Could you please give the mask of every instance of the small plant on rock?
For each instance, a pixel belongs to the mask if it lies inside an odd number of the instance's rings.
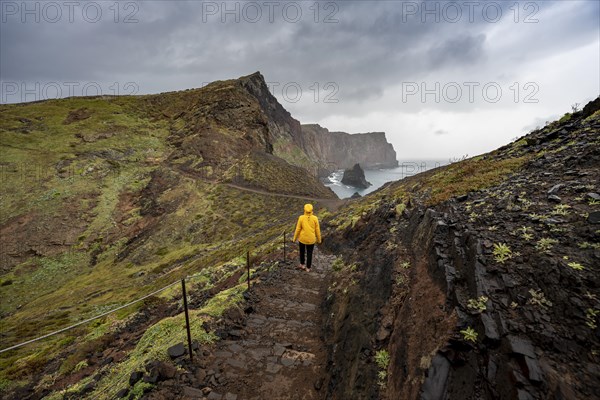
[[[486,304],[489,298],[485,296],[481,296],[477,299],[469,299],[467,304],[467,308],[478,311],[480,313],[486,311],[487,307]]]
[[[403,285],[405,283],[405,279],[403,275],[399,274],[396,277],[396,285],[399,286]]]
[[[597,296],[594,294],[588,291],[587,290],[584,296],[589,299],[595,301],[597,300]]]
[[[543,252],[547,253],[550,252],[554,244],[558,243],[559,242],[555,239],[549,238],[541,238],[537,243],[536,245],[536,249]]]
[[[525,226],[522,227],[518,230],[521,231],[521,236],[524,240],[529,241],[533,238],[532,229],[532,228]]]
[[[528,215],[530,218],[536,221],[540,221],[542,222],[548,219],[548,217],[544,215],[541,215],[536,213],[532,213]]]
[[[508,259],[512,258],[512,252],[509,246],[503,243],[497,243],[499,244],[494,244],[494,248],[493,253],[495,261],[503,264]]]
[[[460,331],[460,332],[463,336],[464,340],[473,342],[477,342],[478,334],[472,327],[468,327],[465,329]]]
[[[384,349],[375,352],[375,361],[379,368],[378,377],[378,384],[383,387],[387,386],[386,385],[387,377],[387,370],[390,361],[390,357],[388,351]]]
[[[552,303],[548,300],[545,297],[544,293],[540,290],[529,289],[529,294],[530,292],[531,297],[528,301],[528,303],[533,305],[537,305],[544,308],[551,306],[552,306]]]
[[[579,271],[584,269],[584,266],[582,264],[575,262],[569,262],[571,263],[566,264],[573,269]]]
[[[565,204],[559,204],[555,206],[553,211],[552,212],[553,215],[558,215],[565,216],[569,214],[569,211],[567,211],[571,208],[569,205]]]
[[[401,263],[401,268],[404,269],[409,269],[411,265],[410,266],[410,262],[406,261]]]
[[[585,242],[581,242],[583,243],[578,243],[577,246],[578,247],[581,249],[585,250],[586,249],[600,249],[600,243],[595,243]]]

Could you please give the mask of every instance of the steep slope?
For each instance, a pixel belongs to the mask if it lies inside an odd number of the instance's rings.
[[[329,395],[334,398],[445,399],[501,399],[594,398],[600,387],[598,315],[600,311],[600,249],[600,194],[600,98],[582,109],[491,153],[440,168],[389,185],[341,210],[328,224],[325,234],[335,238],[326,242],[331,251],[345,253],[346,265],[340,274],[329,302],[327,323],[330,358]]]
[[[364,168],[392,168],[398,166],[395,150],[391,144],[387,142],[384,132],[378,132],[354,134],[350,134],[343,132],[332,132],[316,124],[306,124],[301,126],[302,134],[302,146],[311,159],[322,160],[327,169],[347,169],[358,163]]]
[[[283,109],[269,93],[252,91],[252,85],[266,86],[260,73],[238,79],[213,83],[201,89],[144,96],[74,98],[33,103],[0,106],[1,166],[3,190],[0,196],[0,279],[2,348],[45,334],[128,302],[183,277],[214,269],[209,281],[214,285],[221,280],[220,266],[227,265],[244,268],[238,258],[249,249],[260,249],[290,227],[307,199],[292,197],[279,197],[242,190],[255,187],[265,192],[334,199],[335,195],[306,170],[272,154],[275,140],[291,138],[290,127],[264,104]],[[82,328],[3,354],[0,363],[0,388],[25,387],[16,398],[36,398],[53,382],[65,378],[91,359],[76,349],[107,345],[100,340],[131,318],[134,307],[114,317],[101,319],[95,326]]]

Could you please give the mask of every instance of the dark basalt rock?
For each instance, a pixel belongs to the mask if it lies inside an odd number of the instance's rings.
[[[560,188],[564,187],[564,184],[556,184],[547,192],[549,196],[550,195],[557,194],[560,189]]]
[[[591,200],[600,201],[600,194],[594,193],[587,193],[587,198]]]
[[[448,376],[450,372],[450,362],[442,355],[439,352],[433,359],[430,367],[427,373],[427,377],[422,387],[421,400],[434,400],[444,398],[446,390]]]
[[[132,386],[134,386],[143,376],[143,372],[139,371],[134,371],[130,376],[129,380],[129,384]]]
[[[587,221],[591,224],[599,224],[600,222],[600,211],[595,211],[590,213],[589,213]]]
[[[549,195],[548,198],[548,200],[552,202],[559,203],[561,202],[561,198],[559,196],[555,195]]]
[[[355,164],[353,168],[345,170],[343,177],[341,182],[347,185],[359,188],[368,188],[372,184],[366,181],[363,169],[361,168],[359,164]]]
[[[167,352],[169,356],[173,359],[180,357],[184,355],[186,351],[184,346],[183,343],[178,343],[178,344],[169,348]]]

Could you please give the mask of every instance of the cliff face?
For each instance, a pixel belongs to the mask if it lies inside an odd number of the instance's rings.
[[[378,132],[354,134],[350,134],[343,132],[332,132],[316,124],[302,125],[302,147],[311,158],[321,161],[326,168],[330,170],[351,168],[354,164],[358,163],[364,168],[392,168],[397,166],[396,153],[392,145],[386,141],[385,132]]]
[[[235,80],[215,82],[198,92],[193,108],[181,116],[188,124],[181,132],[187,143],[190,139],[190,131],[202,137],[212,137],[215,124],[220,128],[225,128],[233,134],[219,140],[219,144],[214,146],[214,141],[202,139],[203,157],[223,159],[223,151],[229,151],[228,158],[250,148],[269,153],[285,160],[293,165],[305,168],[314,175],[322,175],[338,169],[350,168],[357,163],[366,168],[382,167],[388,168],[397,166],[396,154],[392,145],[388,143],[383,132],[352,134],[341,132],[331,132],[317,125],[301,125],[277,100],[270,92],[263,76],[258,72]]]
[[[600,212],[598,208],[600,172],[600,98],[585,108],[496,151],[395,182],[347,207],[338,215],[323,224],[329,249],[347,254],[345,264],[355,266],[336,277],[338,291],[328,298],[326,327],[332,366],[328,389],[331,398],[433,399],[569,399],[594,397],[600,384],[598,365],[600,297],[598,272]],[[375,354],[387,354],[389,362],[377,366]],[[348,284],[340,288],[344,278]]]

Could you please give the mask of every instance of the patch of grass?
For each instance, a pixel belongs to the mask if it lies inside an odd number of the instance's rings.
[[[332,270],[336,272],[337,272],[341,271],[344,267],[344,263],[342,258],[341,257],[337,257],[332,264]]]
[[[146,393],[150,391],[154,386],[155,385],[139,380],[134,386],[131,390],[129,396],[130,400],[137,400],[141,399],[144,395]]]
[[[34,300],[47,293],[51,293],[71,280],[74,275],[88,263],[87,254],[81,251],[68,251],[57,256],[49,257],[34,258],[31,263],[25,263],[21,265],[21,270],[29,269],[33,272],[21,274],[18,266],[16,271],[19,273],[19,278],[13,277],[11,285],[3,285],[0,288],[0,296],[3,300],[0,305],[0,310],[4,312],[14,312],[18,306],[22,307],[29,302]],[[32,293],[37,294],[32,297]]]
[[[463,195],[472,191],[481,190],[495,185],[501,182],[511,173],[519,169],[526,161],[525,157],[512,158],[500,160],[496,160],[491,158],[477,160],[471,159],[450,165],[443,169],[426,180],[426,187],[432,187],[431,196],[428,202],[431,205],[445,201],[452,197]]]
[[[131,371],[143,369],[146,362],[153,359],[168,360],[166,351],[169,347],[180,342],[186,342],[186,335],[184,313],[163,319],[154,325],[148,328],[134,349],[128,356],[126,360],[114,367],[110,375],[99,382],[97,392],[106,393],[109,397],[114,395],[118,390],[128,385],[128,379]],[[221,292],[214,297],[201,309],[190,311],[190,328],[193,338],[203,344],[209,344],[217,341],[217,336],[211,332],[206,332],[202,326],[203,322],[211,318],[216,318],[222,315],[224,311],[232,307],[236,307],[243,299],[242,295],[247,285],[242,284]],[[96,395],[92,393],[88,398],[93,399]]]
[[[402,214],[406,208],[406,204],[402,203],[398,203],[395,208],[395,212],[398,217],[402,216]]]

